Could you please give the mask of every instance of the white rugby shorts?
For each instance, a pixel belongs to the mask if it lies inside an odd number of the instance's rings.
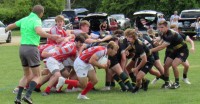
[[[88,71],[93,70],[94,70],[94,69],[92,65],[88,63],[86,63],[83,61],[78,57],[77,57],[74,62],[74,69],[78,77],[87,77]]]
[[[64,66],[62,63],[51,57],[49,57],[46,62],[46,65],[49,71],[52,73],[53,71],[59,69],[57,70],[61,70],[65,67]]]
[[[69,66],[73,67],[74,65],[73,66],[74,62],[71,58],[67,58],[67,59],[63,61],[63,65],[66,67]]]

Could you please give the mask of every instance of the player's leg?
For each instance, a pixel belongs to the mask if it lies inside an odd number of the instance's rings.
[[[188,60],[187,60],[181,64],[184,66],[183,77],[183,81],[187,84],[191,84],[188,78],[187,77],[188,70],[190,65]]]

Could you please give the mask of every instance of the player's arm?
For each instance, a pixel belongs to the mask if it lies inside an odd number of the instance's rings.
[[[103,39],[100,39],[101,42],[103,42],[111,39],[113,37],[110,35],[105,36]]]
[[[106,65],[108,64],[104,65],[100,65],[102,64],[98,63],[98,59],[99,59],[97,55],[95,54],[93,54],[89,61],[89,63],[93,65],[93,66],[97,66],[98,68],[102,68],[106,69],[108,67]]]
[[[61,36],[56,35],[52,35],[48,33],[46,33],[46,32],[42,30],[41,26],[39,26],[35,27],[35,29],[36,33],[42,37],[45,37],[50,39],[55,40]]]
[[[168,46],[169,44],[170,43],[163,42],[162,44],[156,47],[151,49],[150,51],[152,52],[150,53],[155,52],[162,50]]]
[[[195,50],[195,46],[193,40],[190,39],[190,37],[186,36],[186,41],[190,43],[191,45],[191,51],[193,52]]]
[[[137,65],[135,69],[137,69],[137,71],[143,67],[147,62],[147,58],[146,53],[144,53],[140,55],[141,63],[140,61],[139,65]]]
[[[124,50],[121,52],[121,59],[120,64],[123,70],[125,70],[126,64],[126,54]]]
[[[44,50],[41,54],[41,56],[45,58],[50,57],[54,54]]]
[[[87,44],[83,44],[82,48],[81,46],[80,49],[78,51],[78,57],[83,51],[83,50],[87,48]]]
[[[92,43],[99,42],[97,39],[93,39],[89,38],[85,40],[85,43],[89,44]]]
[[[17,28],[17,27],[16,23],[11,23],[13,24],[9,24],[5,29],[5,33],[6,32],[15,28]]]

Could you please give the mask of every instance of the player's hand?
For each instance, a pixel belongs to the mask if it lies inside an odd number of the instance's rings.
[[[133,72],[135,73],[136,76],[138,73],[138,69],[137,68],[133,68]]]
[[[55,40],[56,40],[62,36],[54,34],[50,36],[50,39]]]
[[[107,62],[108,67],[109,67],[111,63],[109,59]]]
[[[156,46],[159,46],[159,42],[158,41],[154,41],[154,43],[152,43]]]
[[[196,49],[192,48],[191,47],[190,52],[194,53],[196,51],[194,50]]]
[[[101,68],[106,69],[108,68],[108,64],[106,63],[107,64],[103,64],[102,63]]]
[[[65,40],[61,37],[56,39],[56,43],[60,43],[64,41]]]
[[[8,31],[5,27],[5,33],[9,32]]]
[[[129,51],[125,51],[126,56],[129,56]]]

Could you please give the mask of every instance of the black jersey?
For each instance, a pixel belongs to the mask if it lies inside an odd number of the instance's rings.
[[[174,50],[178,50],[183,48],[187,48],[187,46],[184,42],[183,37],[178,33],[172,30],[168,30],[166,34],[162,35],[161,37],[165,43],[166,42],[168,44],[169,44],[167,48],[173,49]]]
[[[110,56],[107,58],[111,61],[110,68],[117,64],[121,62],[122,56],[122,52],[126,49],[127,45],[126,44],[128,43],[124,43],[124,44],[119,42],[118,44],[119,48],[116,55],[112,56]]]
[[[147,58],[147,61],[153,63],[154,62],[154,58],[153,55],[150,54],[150,49],[152,48],[151,44],[148,43],[148,45],[145,44],[145,42],[143,42],[139,39],[135,41],[133,45],[132,43],[131,45],[134,51],[135,55],[133,58],[134,59],[140,58],[140,56],[143,56],[141,55],[146,54]],[[143,41],[145,41],[144,39]]]

